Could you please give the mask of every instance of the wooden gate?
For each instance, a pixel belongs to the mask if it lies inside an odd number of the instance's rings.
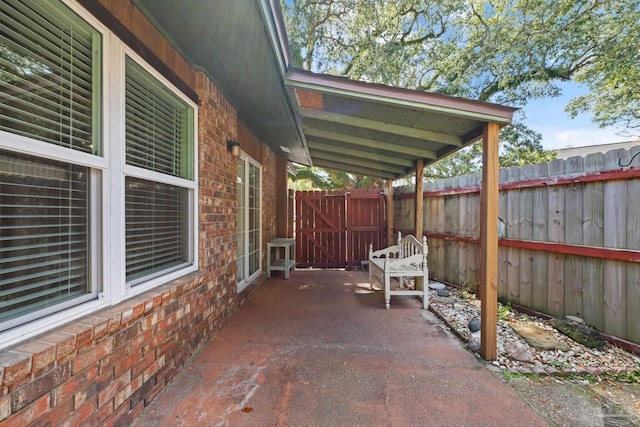
[[[303,191],[295,193],[296,218],[295,225],[296,247],[296,265],[300,267],[327,268],[345,268],[360,267],[360,261],[368,259],[368,247],[371,242],[377,248],[386,247],[385,196],[378,190],[355,190],[349,191],[337,190],[327,191]]]

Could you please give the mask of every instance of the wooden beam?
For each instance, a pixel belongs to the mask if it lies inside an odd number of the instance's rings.
[[[367,176],[386,179],[392,176],[396,175],[392,173],[387,173],[383,170],[371,168],[356,167],[348,163],[341,163],[332,161],[328,161],[320,159],[313,162],[313,165],[318,167],[350,173]]]
[[[415,202],[415,236],[418,240],[422,240],[423,232],[423,209],[424,201],[423,192],[424,170],[424,163],[422,159],[418,159],[416,162],[416,172],[415,195],[416,195]]]
[[[437,159],[437,153],[433,151],[418,147],[394,144],[376,140],[344,134],[336,132],[304,127],[304,132],[306,136],[326,139],[342,143],[346,143],[356,145],[387,151],[397,154],[402,154],[410,156],[413,158],[418,157],[433,159]]]
[[[395,158],[391,156],[384,156],[374,152],[357,149],[346,148],[342,145],[335,145],[316,141],[311,139],[307,139],[309,149],[313,151],[312,156],[313,158],[313,152],[321,152],[337,154],[344,158],[368,159],[372,161],[397,166],[409,168],[413,168],[414,164],[412,160],[407,159]]]
[[[394,229],[393,231],[394,221],[394,216],[393,193],[393,179],[388,179],[386,183],[387,185],[386,207],[387,225],[387,241],[386,246],[391,246],[393,243]]]
[[[373,120],[315,109],[305,108],[300,108],[299,112],[301,116],[327,122],[336,123],[397,135],[405,137],[409,137],[450,145],[459,146],[463,144],[462,138],[452,135],[399,125],[382,121]]]
[[[499,168],[498,161],[499,147],[498,143],[499,125],[494,123],[487,123],[484,128],[483,139],[483,164],[481,202],[480,242],[481,246],[480,285],[481,309],[481,338],[480,355],[488,361],[497,359],[497,302],[498,266],[498,218]]]
[[[371,168],[375,165],[383,163],[379,161],[374,162],[370,160],[355,158],[349,156],[341,155],[337,153],[330,153],[314,150],[312,153],[312,159],[332,161],[349,164],[360,167]],[[407,168],[385,164],[384,166],[380,165],[380,168],[394,173],[399,175],[403,175],[407,173]]]

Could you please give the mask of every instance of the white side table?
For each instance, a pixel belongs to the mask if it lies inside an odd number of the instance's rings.
[[[270,278],[272,271],[284,271],[285,275],[285,279],[289,279],[289,272],[295,269],[295,255],[296,251],[295,246],[295,239],[289,238],[277,238],[270,240],[267,244],[267,277]],[[275,255],[275,259],[271,261],[271,252],[272,248],[276,248]],[[280,258],[280,249],[284,248],[284,258]]]

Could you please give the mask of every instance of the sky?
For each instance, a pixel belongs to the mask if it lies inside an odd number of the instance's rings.
[[[624,129],[611,127],[602,129],[596,124],[591,121],[592,116],[588,114],[581,114],[574,119],[564,110],[570,99],[585,92],[584,88],[573,82],[561,84],[563,97],[543,99],[532,101],[523,109],[526,119],[526,124],[533,130],[542,134],[542,144],[545,149],[555,149],[622,142],[640,139],[636,132],[635,136],[616,134]]]

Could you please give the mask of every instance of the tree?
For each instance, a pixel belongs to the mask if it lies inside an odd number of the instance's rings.
[[[324,72],[363,80],[523,107],[531,99],[560,95],[558,83],[574,79],[587,85],[592,92],[571,102],[569,108],[573,115],[591,110],[602,125],[624,123],[629,127],[640,126],[638,102],[640,98],[640,53],[639,42],[640,0],[453,0],[449,1],[393,0],[362,1],[356,0],[295,0],[283,2],[292,49],[297,66],[317,72]],[[534,140],[533,135],[522,122],[502,136],[512,139],[510,144],[503,144],[503,162],[538,161],[549,157]],[[476,160],[480,149],[472,148],[459,152],[456,159],[447,160],[437,168],[469,168],[469,156]],[[516,161],[517,154],[527,155]]]

